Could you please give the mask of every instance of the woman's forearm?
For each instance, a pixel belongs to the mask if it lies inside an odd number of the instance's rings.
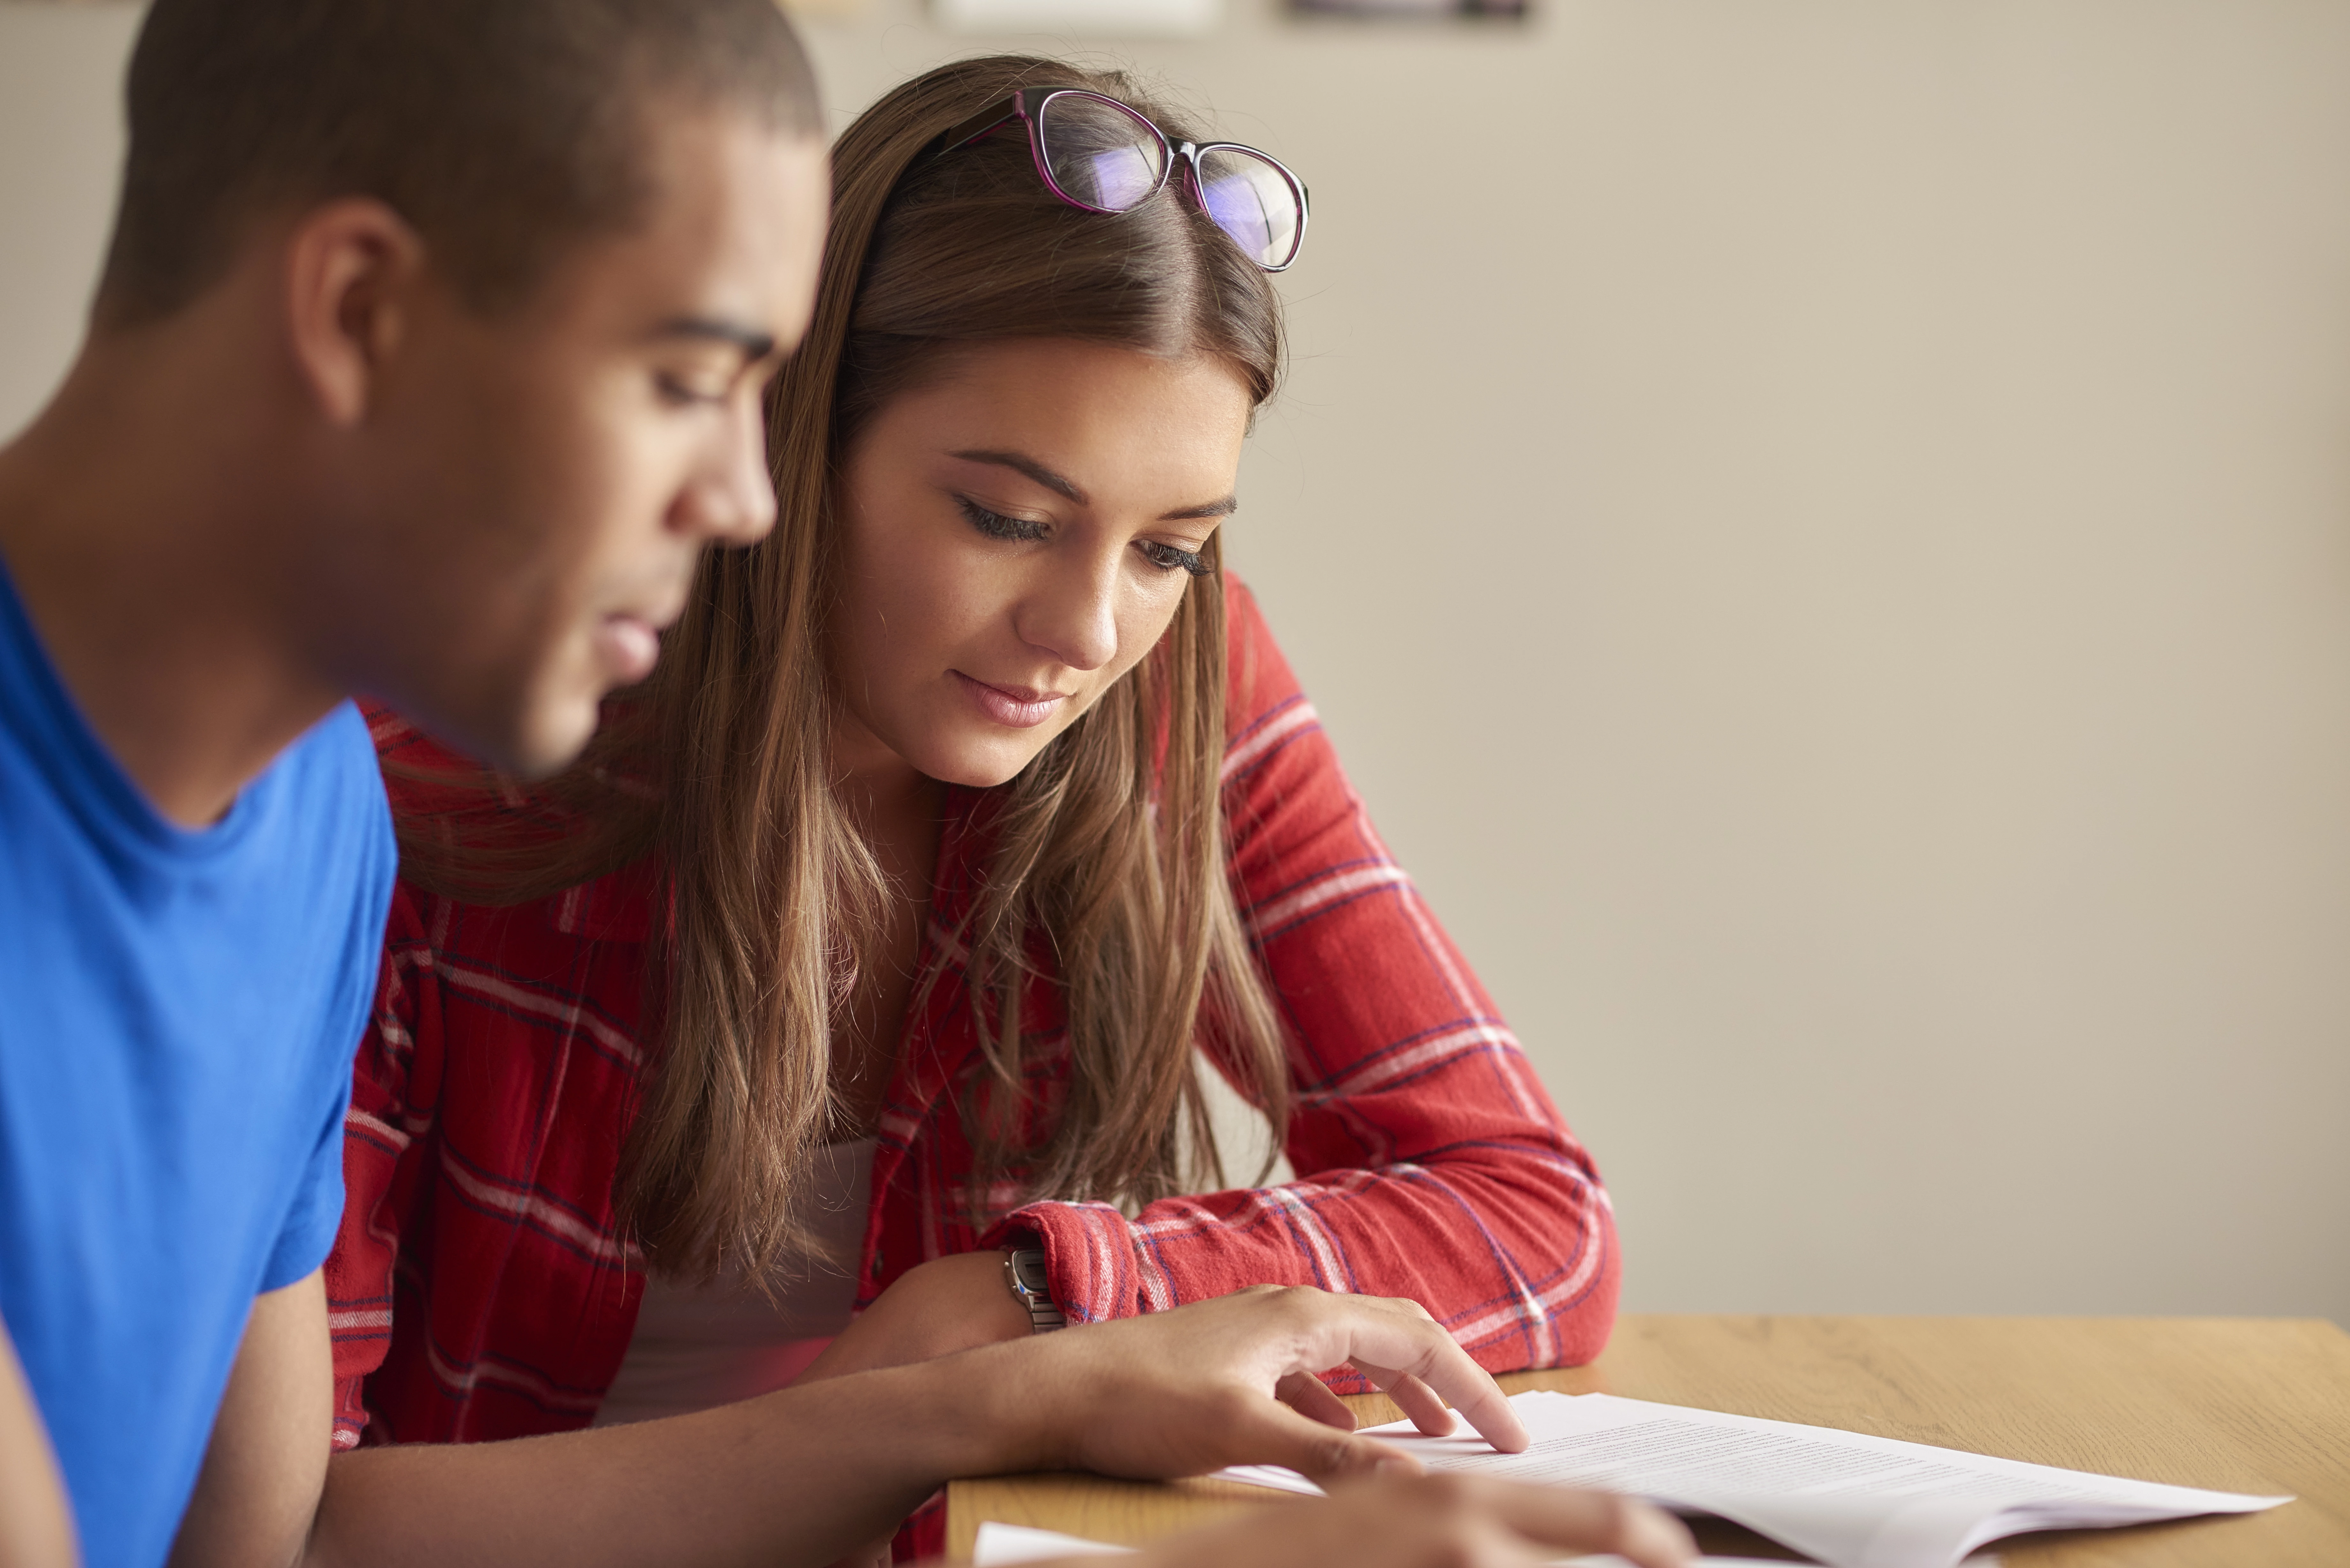
[[[317,1568],[561,1564],[577,1568],[660,1563],[680,1568],[754,1563],[778,1568],[829,1563],[854,1545],[886,1534],[949,1477],[1029,1468],[1038,1461],[1036,1433],[994,1367],[964,1368],[957,1358],[821,1382],[693,1416],[499,1443],[405,1446],[347,1453],[333,1460],[307,1562]]]

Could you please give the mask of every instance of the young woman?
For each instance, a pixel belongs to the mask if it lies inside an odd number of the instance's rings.
[[[339,1441],[471,1441],[663,1416],[827,1376],[1280,1282],[1418,1299],[1489,1369],[1581,1363],[1601,1348],[1618,1276],[1606,1195],[1494,1009],[1372,829],[1250,595],[1218,568],[1243,440],[1281,367],[1274,271],[1304,235],[1305,189],[1261,153],[1203,143],[1127,81],[1041,60],[995,57],[946,66],[897,89],[856,121],[835,149],[836,211],[814,327],[772,396],[780,523],[761,545],[707,559],[659,666],[572,772],[531,790],[473,776],[388,714],[378,722],[405,859],[376,1020],[359,1058],[348,1148],[348,1213],[328,1278],[338,1337]],[[1202,1055],[1282,1130],[1295,1181],[1224,1189],[1197,1077]],[[702,373],[684,336],[664,396],[700,418]]]

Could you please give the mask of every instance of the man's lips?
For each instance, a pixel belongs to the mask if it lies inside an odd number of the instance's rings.
[[[594,639],[598,652],[618,684],[632,684],[650,675],[660,655],[660,628],[651,618],[623,613],[608,615],[597,624]]]
[[[1070,693],[1045,691],[1024,686],[1002,685],[980,680],[959,670],[951,671],[982,712],[993,722],[1012,728],[1027,729],[1047,721]]]
[[[690,590],[681,581],[629,607],[608,611],[597,621],[592,635],[597,652],[616,686],[631,684],[648,678],[659,660],[660,634],[682,617]]]
[[[596,625],[595,639],[598,651],[617,684],[632,684],[648,677],[659,660],[660,633],[676,621],[684,610],[684,596],[682,592],[666,596],[652,608],[629,607],[607,613]]]

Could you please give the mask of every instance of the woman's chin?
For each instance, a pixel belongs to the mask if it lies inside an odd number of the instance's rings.
[[[941,783],[976,789],[990,789],[1007,784],[1019,775],[1041,753],[1057,725],[1049,733],[1033,738],[1024,734],[1016,741],[995,740],[939,748],[939,754],[917,763],[921,772]]]

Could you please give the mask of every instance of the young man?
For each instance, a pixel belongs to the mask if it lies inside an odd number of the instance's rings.
[[[950,1475],[1065,1464],[1153,1476],[1256,1459],[1338,1479],[1397,1462],[1391,1453],[1280,1403],[1332,1414],[1312,1372],[1354,1360],[1438,1425],[1438,1394],[1505,1445],[1523,1438],[1491,1381],[1409,1303],[1271,1291],[795,1390],[680,1420],[520,1442],[329,1455],[330,1354],[319,1267],[335,1232],[349,1057],[371,990],[394,856],[370,742],[346,695],[373,692],[484,759],[525,775],[560,766],[589,736],[602,695],[649,672],[702,546],[755,540],[774,514],[760,433],[760,388],[806,320],[827,192],[811,85],[795,42],[764,0],[155,0],[132,61],[125,193],[88,341],[55,400],[0,460],[0,1304],[92,1563],[825,1562],[877,1535]],[[1531,1541],[1616,1547],[1653,1564],[1679,1561],[1683,1543],[1657,1516],[1611,1500],[1420,1479],[1248,1537],[1165,1548],[1172,1563],[1298,1556],[1301,1532],[1393,1565],[1525,1557]],[[52,1497],[39,1428],[0,1379],[0,1500]],[[0,1532],[0,1552],[55,1555],[38,1530]]]

